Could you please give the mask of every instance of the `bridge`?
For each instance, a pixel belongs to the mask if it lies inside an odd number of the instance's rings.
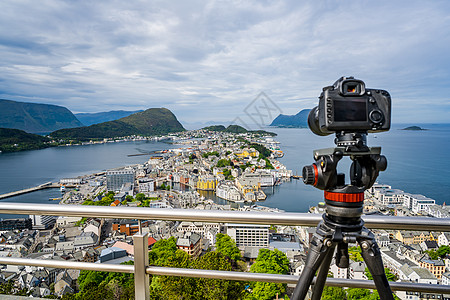
[[[42,184],[35,187],[24,189],[17,191],[12,192],[0,195],[0,200],[3,199],[12,197],[24,194],[33,192],[44,189],[53,188],[58,188],[61,186],[57,183],[48,182],[43,184]]]
[[[279,213],[209,210],[177,209],[163,209],[132,207],[114,207],[71,205],[56,205],[23,203],[19,206],[15,203],[0,203],[0,214],[21,214],[110,218],[149,220],[167,220],[227,223],[264,224],[301,226],[316,226],[322,219],[321,215],[304,213]],[[296,284],[299,277],[294,275],[287,275],[226,271],[149,266],[148,251],[148,234],[139,233],[133,236],[134,244],[134,265],[119,265],[104,263],[97,263],[6,257],[0,257],[0,264],[49,267],[54,268],[88,270],[111,272],[133,273],[135,277],[135,295],[136,299],[150,300],[149,289],[149,275],[157,275],[176,276],[232,280],[255,281]],[[419,230],[450,232],[450,218],[406,217],[364,216],[365,226],[370,229]],[[390,282],[391,290],[396,291],[423,292],[441,294],[450,294],[450,285],[424,284],[409,282]],[[374,282],[370,280],[364,280],[328,278],[326,282],[327,286],[376,289]]]

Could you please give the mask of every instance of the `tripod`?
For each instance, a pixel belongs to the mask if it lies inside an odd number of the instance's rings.
[[[386,158],[382,156],[380,147],[368,148],[365,142],[366,134],[347,134],[337,134],[336,143],[338,147],[313,151],[316,162],[303,168],[303,179],[306,184],[310,184],[325,191],[324,195],[326,206],[326,211],[311,240],[305,266],[291,299],[297,300],[305,298],[316,273],[318,271],[315,283],[312,289],[312,300],[320,299],[326,280],[334,252],[336,252],[336,266],[343,268],[349,268],[348,243],[358,243],[361,248],[361,254],[372,276],[381,299],[386,300],[394,299],[385,273],[380,251],[373,234],[365,227],[361,217],[363,210],[364,190],[371,187],[377,178],[379,171],[384,171],[387,166]],[[347,186],[344,181],[344,174],[338,174],[336,169],[338,161],[344,156],[349,156],[353,162],[350,170],[351,184]]]

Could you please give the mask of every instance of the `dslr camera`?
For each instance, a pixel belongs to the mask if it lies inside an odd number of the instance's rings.
[[[308,117],[308,124],[313,133],[324,136],[339,132],[380,132],[390,130],[391,106],[391,97],[387,91],[378,89],[367,89],[364,82],[353,77],[341,77],[331,86],[324,87],[319,99],[319,105],[312,109]]]

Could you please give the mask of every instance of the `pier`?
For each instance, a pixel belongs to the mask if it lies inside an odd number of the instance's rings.
[[[0,195],[0,200],[3,199],[20,195],[33,192],[36,191],[49,188],[58,188],[61,186],[57,183],[48,182],[38,186],[21,190],[4,194]]]

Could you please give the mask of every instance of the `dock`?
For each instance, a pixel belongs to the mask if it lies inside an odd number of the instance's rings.
[[[44,189],[53,188],[58,188],[61,186],[57,183],[48,182],[43,184],[42,184],[35,187],[25,189],[17,191],[4,194],[0,195],[0,200],[3,199],[20,195],[33,192]]]

